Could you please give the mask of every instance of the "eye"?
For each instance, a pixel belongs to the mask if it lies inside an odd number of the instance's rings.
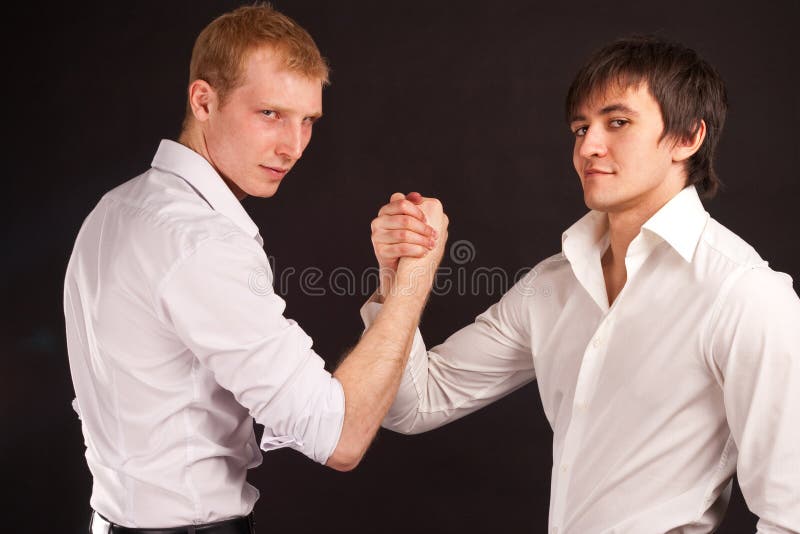
[[[609,124],[613,128],[620,128],[629,123],[630,122],[626,119],[613,119],[615,120],[611,120]]]
[[[586,132],[589,128],[586,126],[581,126],[576,129],[573,132],[576,137],[580,137],[585,136]]]
[[[263,115],[270,118],[274,118],[278,115],[277,114],[275,111],[271,110],[263,110],[261,111],[262,115]]]

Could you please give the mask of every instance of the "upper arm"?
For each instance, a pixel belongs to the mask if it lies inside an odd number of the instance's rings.
[[[312,340],[296,323],[283,317],[285,302],[272,291],[272,275],[265,256],[247,243],[245,236],[232,235],[223,240],[209,239],[176,266],[163,283],[157,299],[162,315],[201,364],[210,370],[220,386],[232,392],[236,398],[265,429],[262,447],[290,446],[321,462],[325,461],[338,440],[344,408],[341,386],[324,368],[324,362],[312,349]]]
[[[750,508],[766,523],[800,530],[800,378],[800,300],[793,290],[790,277],[763,267],[749,269],[736,281],[721,305],[711,338],[712,357],[721,377],[727,421],[739,451],[737,468],[740,485]]]

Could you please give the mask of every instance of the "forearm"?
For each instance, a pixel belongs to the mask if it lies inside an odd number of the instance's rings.
[[[375,435],[395,396],[406,364],[416,328],[431,286],[436,265],[434,261],[404,260],[399,267],[395,284],[385,297],[382,309],[359,343],[340,365],[333,375],[341,382],[345,395],[345,416],[340,440],[328,463],[330,467],[341,470],[349,470],[357,465]]]
[[[443,343],[428,351],[420,334],[414,340],[407,365],[394,401],[382,423],[382,427],[404,434],[417,434],[438,428],[467,415],[495,401],[534,379],[534,371],[526,360],[530,361],[530,349],[513,347],[490,338],[480,324],[472,324],[454,334]],[[501,355],[497,359],[491,355]]]
[[[524,328],[524,302],[519,291],[510,291],[501,301],[488,309],[471,324],[455,333],[442,343],[428,350],[418,329],[415,333],[409,358],[394,401],[382,423],[382,427],[405,434],[415,434],[437,428],[466,415],[500,398],[535,378],[529,341],[531,336]],[[382,306],[373,295],[360,311],[364,325],[368,327],[374,323]]]

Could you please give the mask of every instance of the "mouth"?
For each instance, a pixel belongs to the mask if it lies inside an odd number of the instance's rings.
[[[586,168],[583,173],[585,178],[592,178],[612,175],[616,173],[613,172],[596,168]]]
[[[264,170],[269,178],[276,180],[280,180],[289,172],[289,168],[273,167],[268,166],[264,165],[259,165],[260,168]]]

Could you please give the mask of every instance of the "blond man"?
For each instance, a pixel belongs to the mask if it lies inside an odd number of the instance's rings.
[[[389,295],[378,319],[331,376],[300,326],[282,315],[286,303],[271,290],[272,276],[259,231],[239,202],[244,196],[271,197],[309,143],[314,122],[322,115],[321,93],[328,76],[328,67],[308,33],[287,17],[264,5],[240,8],[213,21],[198,37],[192,54],[186,117],[178,142],[163,140],[148,171],[105,194],[79,231],[66,274],[64,300],[70,366],[87,449],[86,458],[93,477],[91,533],[253,533],[252,511],[259,492],[246,482],[246,471],[262,461],[251,423],[254,419],[265,426],[261,449],[293,448],[317,462],[345,471],[357,466],[395,395],[419,317],[446,239],[447,219],[437,201],[418,198],[407,206],[426,223],[428,255],[399,262],[394,283],[404,288]]]

